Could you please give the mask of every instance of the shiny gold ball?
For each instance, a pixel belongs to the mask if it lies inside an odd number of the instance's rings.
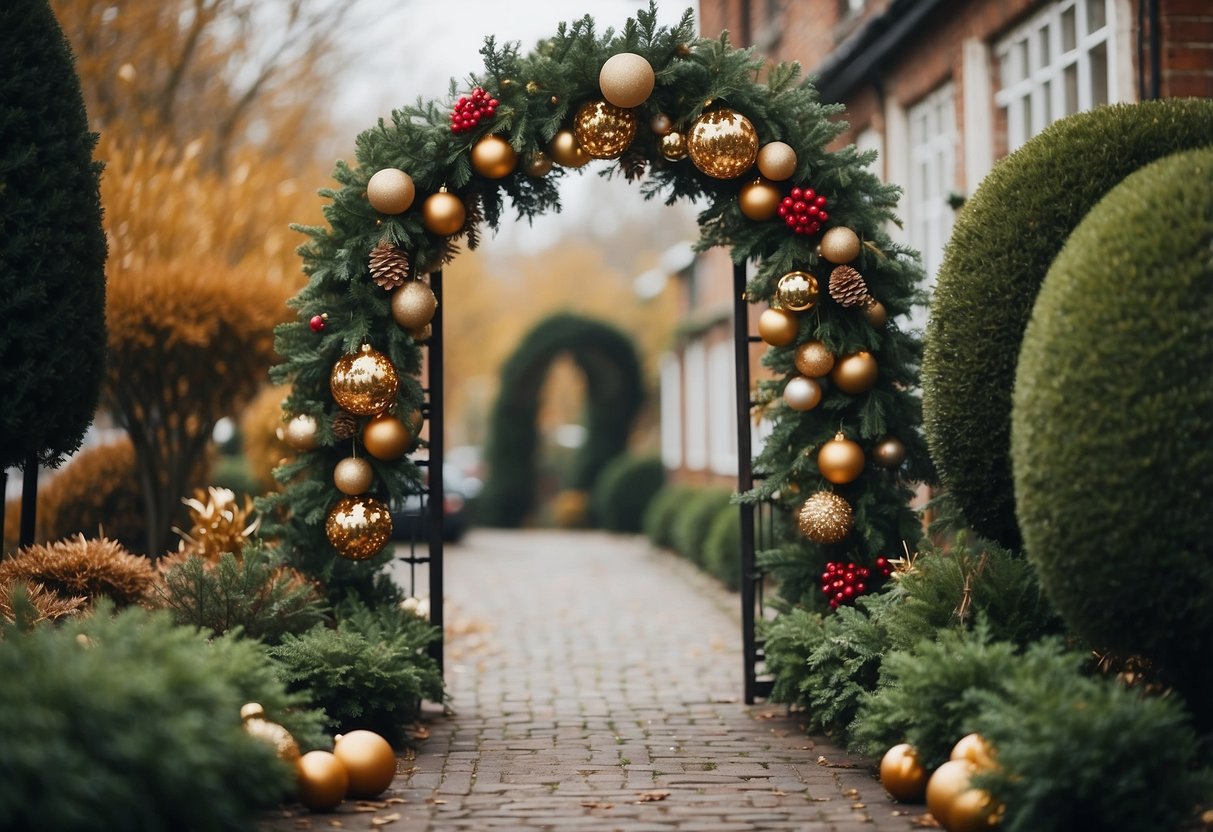
[[[866,351],[860,351],[839,358],[830,374],[831,380],[838,389],[847,394],[855,395],[865,392],[874,386],[878,378],[878,365],[871,353]]]
[[[798,160],[794,149],[786,143],[781,141],[774,141],[761,146],[756,159],[760,173],[768,179],[775,181],[784,181],[793,176],[796,171]]]
[[[862,309],[862,313],[866,321],[875,329],[881,329],[887,324],[888,314],[886,309],[883,304],[873,298],[869,298],[865,303]]]
[[[749,182],[741,187],[738,198],[740,210],[747,218],[757,221],[765,221],[775,217],[782,197],[782,193],[779,188],[769,181],[760,177]]]
[[[418,343],[425,343],[432,337],[433,329],[432,324],[427,324],[423,327],[409,330],[409,334],[414,341]]]
[[[967,760],[975,765],[979,769],[990,769],[995,767],[993,749],[980,733],[970,733],[957,742],[951,751],[949,756],[950,760]]]
[[[307,414],[298,414],[288,422],[283,437],[287,444],[296,450],[305,451],[316,448],[318,444],[318,423],[314,416]]]
[[[851,532],[854,522],[854,515],[851,506],[843,497],[828,491],[819,491],[811,495],[800,508],[797,519],[800,530],[811,541],[822,544],[831,544],[840,542]]]
[[[518,154],[506,139],[497,135],[485,135],[472,147],[470,156],[473,169],[482,176],[491,179],[502,179],[514,171],[518,160]]]
[[[578,168],[589,162],[592,158],[578,143],[576,136],[572,130],[560,130],[553,137],[546,152],[556,163],[568,168]]]
[[[763,341],[772,346],[781,347],[792,343],[797,337],[799,330],[799,321],[796,316],[782,309],[768,308],[760,314],[757,326],[759,334]]]
[[[942,764],[931,776],[927,784],[926,801],[928,809],[933,817],[946,829],[950,829],[950,812],[955,799],[964,792],[970,789],[971,776],[975,771],[973,764],[966,760],[952,760]]]
[[[779,280],[776,287],[775,298],[776,303],[783,308],[795,312],[807,311],[816,305],[819,295],[819,287],[817,279],[811,274],[801,271],[793,271],[782,276]]]
[[[877,464],[886,468],[895,468],[901,465],[906,456],[906,449],[902,441],[893,436],[886,436],[878,442],[872,451],[872,457]]]
[[[716,179],[730,179],[739,176],[753,165],[758,153],[758,137],[752,123],[743,115],[727,107],[718,107],[705,112],[698,118],[688,134],[687,143],[688,151],[694,165],[703,173]]]
[[[357,415],[372,415],[382,412],[394,403],[399,386],[399,378],[395,368],[386,356],[374,350],[368,345],[363,345],[361,352],[348,354],[338,360],[331,373],[330,380],[330,389],[335,400],[340,407]]]
[[[603,96],[610,104],[620,108],[634,108],[645,102],[651,94],[655,85],[655,72],[647,59],[635,53],[619,53],[608,59],[600,70],[599,83]]]
[[[433,319],[438,303],[436,296],[427,283],[416,280],[406,282],[394,291],[391,298],[391,313],[397,324],[406,329],[417,329],[425,326]]]
[[[442,236],[447,236],[457,233],[463,226],[466,219],[466,209],[461,199],[442,187],[439,191],[429,196],[423,204],[423,227],[432,233]]]
[[[812,340],[804,343],[797,347],[794,359],[795,366],[800,373],[811,378],[819,378],[829,374],[835,363],[835,356],[820,340]]]
[[[783,397],[785,402],[791,409],[803,412],[808,411],[816,407],[821,400],[822,390],[820,385],[816,380],[802,376],[795,376],[788,381],[784,388]]]
[[[362,439],[367,452],[377,459],[384,461],[391,461],[401,458],[407,451],[415,438],[403,421],[393,415],[384,413],[375,417],[363,428]]]
[[[251,736],[271,746],[280,760],[292,764],[300,759],[300,750],[294,737],[282,726],[266,719],[262,706],[258,703],[248,703],[241,707],[241,717],[244,730]]]
[[[649,123],[650,129],[656,136],[664,136],[670,132],[673,128],[673,123],[670,117],[666,113],[658,112],[652,116]]]
[[[686,158],[688,154],[687,143],[684,135],[680,132],[672,131],[662,135],[660,142],[660,151],[663,157],[669,161],[679,161]]]
[[[574,118],[574,135],[579,147],[592,158],[609,159],[618,157],[625,151],[634,139],[637,131],[637,120],[633,111],[621,108],[602,100],[587,101],[580,107]]]
[[[345,457],[335,466],[333,477],[335,486],[343,493],[350,496],[355,496],[363,494],[369,490],[373,482],[373,470],[371,465],[364,459],[356,457]]]
[[[296,764],[297,797],[300,803],[313,811],[329,811],[337,807],[345,797],[348,785],[348,775],[342,763],[330,751],[314,750],[303,755]]]
[[[832,263],[839,264],[849,263],[858,257],[861,247],[859,236],[851,229],[843,226],[837,226],[829,229],[823,234],[819,244],[819,249],[823,257]]]
[[[340,556],[352,560],[365,560],[377,554],[389,540],[392,529],[392,522],[387,505],[373,498],[364,496],[348,496],[339,501],[330,511],[325,526],[326,536]]]
[[[863,471],[865,464],[865,456],[860,445],[847,437],[839,431],[834,438],[823,444],[818,453],[817,462],[819,470],[825,479],[836,484],[843,484],[851,482],[858,478]]]
[[[948,813],[947,832],[982,832],[995,828],[1000,825],[1005,807],[995,803],[991,795],[983,789],[970,788],[955,797],[952,801]]]
[[[546,153],[537,150],[527,154],[524,159],[523,164],[523,169],[526,174],[533,177],[542,177],[551,171],[553,165],[553,161]]]
[[[908,742],[892,746],[884,755],[880,764],[880,782],[895,800],[903,802],[916,802],[922,799],[928,779],[926,770],[918,758],[916,750]]]
[[[359,799],[372,799],[377,797],[389,787],[396,773],[396,757],[390,745],[382,736],[368,730],[357,730],[335,737],[333,753],[344,766],[348,775],[348,796]]]
[[[415,189],[414,182],[408,174],[396,168],[384,168],[372,175],[367,186],[367,196],[372,207],[381,213],[393,215],[403,213],[412,205],[415,197]]]

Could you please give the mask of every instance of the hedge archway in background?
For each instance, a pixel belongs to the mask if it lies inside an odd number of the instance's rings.
[[[516,527],[524,524],[534,506],[538,441],[537,424],[541,391],[554,359],[568,353],[586,376],[587,437],[576,458],[568,487],[588,493],[605,464],[626,449],[630,429],[644,397],[641,365],[631,338],[613,326],[575,314],[558,314],[541,321],[524,339],[502,368],[499,394],[493,410],[486,452],[488,475],[477,510],[477,521],[489,526]]]
[[[1213,503],[1213,236],[1213,147],[1173,155],[1141,169],[1112,190],[1082,221],[1047,274],[1028,325],[1019,362],[1012,414],[1012,449],[1017,506],[1027,552],[1046,591],[1070,626],[1100,651],[1147,658],[1163,680],[1181,691],[1206,732],[1213,724],[1207,705],[1213,695],[1213,546],[1208,510]]]
[[[1213,136],[1213,101],[1174,99],[1100,108],[1059,121],[996,165],[958,216],[940,273],[926,334],[922,379],[925,433],[944,486],[975,530],[1013,550],[1023,545],[1016,516],[1010,457],[1011,396],[1023,333],[1044,276],[1069,235],[1096,202],[1127,175],[1164,155],[1208,144]]]

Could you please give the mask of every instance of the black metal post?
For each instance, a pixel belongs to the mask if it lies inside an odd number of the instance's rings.
[[[38,472],[39,466],[37,456],[31,454],[26,463],[23,478],[19,546],[23,548],[34,544],[36,513]]]
[[[444,625],[443,604],[443,577],[444,513],[445,492],[444,485],[444,389],[442,270],[430,274],[430,286],[439,302],[431,323],[432,330],[428,343],[429,429],[428,497],[427,503],[428,523],[430,622],[441,631]],[[440,672],[444,671],[444,636],[429,647],[430,655],[437,661]]]
[[[742,493],[753,488],[752,455],[750,425],[750,339],[748,321],[748,303],[746,297],[746,264],[734,264],[733,273],[734,303],[733,307],[734,325],[738,488]],[[755,582],[758,578],[755,567],[754,504],[744,503],[739,506],[741,541],[740,566],[740,586],[744,671],[744,699],[747,704],[754,704],[756,672]]]

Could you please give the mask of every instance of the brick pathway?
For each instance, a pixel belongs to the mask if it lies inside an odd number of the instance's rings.
[[[731,830],[801,830],[805,832],[899,832],[913,828],[924,809],[894,805],[873,778],[870,761],[852,758],[821,739],[808,737],[780,705],[743,705],[737,598],[669,553],[653,551],[644,540],[590,533],[477,531],[447,553],[447,678],[453,715],[432,710],[427,737],[414,758],[402,760],[395,784],[378,804],[346,804],[333,816],[288,811],[266,829],[380,828],[392,832],[453,832],[457,830],[584,830],[588,832],[727,832]]]

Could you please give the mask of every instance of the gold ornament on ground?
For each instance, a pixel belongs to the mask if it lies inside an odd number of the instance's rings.
[[[835,363],[835,356],[821,341],[813,340],[804,343],[797,347],[794,359],[795,366],[800,373],[811,378],[818,378],[823,377],[831,371]]]
[[[394,403],[399,386],[398,374],[388,358],[368,345],[364,345],[359,353],[346,354],[335,364],[330,377],[330,389],[337,404],[347,411],[359,415],[372,415],[382,412]]]
[[[367,730],[357,730],[335,737],[333,753],[344,766],[348,775],[348,797],[359,799],[374,799],[384,792],[390,785],[396,773],[396,757],[389,743],[380,735]]]
[[[862,313],[866,321],[874,328],[878,329],[882,328],[887,324],[888,318],[886,307],[874,298],[869,297],[863,307]]]
[[[854,481],[862,474],[865,464],[865,456],[860,445],[847,437],[840,430],[834,438],[823,444],[818,453],[817,462],[819,470],[825,479],[836,484],[844,484]]]
[[[578,111],[574,120],[574,135],[579,147],[592,158],[611,159],[620,156],[634,140],[637,130],[637,118],[631,110],[621,108],[601,100],[586,102]]]
[[[880,782],[894,799],[903,802],[916,802],[922,800],[928,779],[926,770],[919,759],[915,749],[909,743],[901,743],[890,748],[882,758],[880,766]]]
[[[662,135],[660,143],[660,151],[663,157],[669,161],[679,161],[685,159],[688,154],[687,144],[685,136],[681,132],[672,131]]]
[[[743,115],[727,107],[717,107],[702,114],[691,128],[687,138],[687,148],[693,163],[704,174],[719,179],[730,179],[739,176],[753,165],[758,153],[758,137],[752,123]]]
[[[288,422],[283,438],[294,450],[305,451],[316,448],[318,443],[318,424],[316,418],[309,414],[298,414]]]
[[[827,260],[836,264],[850,263],[858,257],[861,247],[861,243],[857,234],[850,228],[843,226],[837,226],[829,229],[824,233],[820,241],[819,246],[822,256]]]
[[[262,706],[258,703],[246,703],[241,709],[242,724],[245,732],[273,747],[279,759],[285,762],[293,764],[301,758],[300,750],[294,737],[281,725],[267,719]]]
[[[411,267],[407,253],[401,249],[385,241],[380,241],[369,254],[369,269],[371,276],[375,283],[386,290],[390,290],[403,284],[410,277]]]
[[[829,278],[828,289],[830,295],[841,307],[848,308],[863,304],[870,298],[864,278],[857,270],[849,266],[839,265],[832,270]]]
[[[831,380],[840,391],[852,395],[856,395],[865,392],[874,386],[878,378],[878,365],[871,353],[866,351],[859,351],[839,358],[830,374]]]
[[[367,186],[367,196],[372,207],[381,213],[392,215],[403,213],[412,205],[415,197],[415,186],[410,176],[401,170],[394,168],[384,168],[372,175]]]
[[[577,138],[572,130],[565,129],[557,132],[553,137],[548,147],[547,152],[551,159],[562,166],[568,168],[578,168],[586,164],[591,160],[591,156],[578,144]]]
[[[886,436],[878,442],[872,451],[872,457],[877,464],[886,468],[897,468],[906,458],[906,449],[903,443],[898,438],[891,436]]]
[[[795,312],[807,311],[817,304],[819,293],[819,287],[817,279],[811,274],[801,271],[793,271],[782,276],[779,280],[776,287],[775,298],[776,303],[783,308]]]
[[[783,397],[786,404],[794,410],[803,412],[811,410],[819,404],[822,394],[821,386],[816,380],[802,376],[795,376],[788,381],[784,388]]]
[[[656,136],[665,136],[673,129],[673,122],[667,113],[659,112],[652,116],[649,123],[650,129]]]
[[[486,135],[473,145],[470,156],[473,169],[482,176],[491,179],[501,179],[514,172],[518,159],[518,154],[507,140],[497,135]]]
[[[809,539],[817,543],[826,544],[838,543],[847,537],[853,528],[854,518],[853,511],[849,503],[839,495],[826,491],[819,491],[811,495],[804,503],[798,513],[798,525],[802,533]]]
[[[995,828],[1000,825],[1005,808],[995,803],[992,797],[987,791],[977,788],[970,788],[955,797],[952,801],[948,811],[948,823],[946,827],[947,832],[981,832]]]
[[[391,314],[398,325],[406,329],[415,329],[423,327],[432,320],[437,309],[438,301],[430,286],[421,281],[410,281],[402,286],[393,293],[391,300]]]
[[[462,229],[466,218],[466,208],[461,198],[441,187],[439,191],[429,196],[423,204],[423,226],[431,233],[442,236],[449,236],[455,234]]]
[[[760,314],[757,326],[759,334],[763,341],[772,346],[779,347],[790,345],[796,338],[799,331],[799,321],[796,316],[782,309],[768,308]]]
[[[297,795],[299,802],[313,811],[328,811],[338,806],[346,795],[348,784],[348,775],[342,763],[331,752],[315,750],[304,754],[296,764]]]
[[[976,769],[968,760],[951,760],[939,766],[931,776],[927,784],[926,801],[928,809],[933,817],[946,829],[950,829],[950,814],[952,806],[957,797],[970,789],[971,778]]]
[[[388,506],[376,499],[364,496],[350,496],[342,499],[329,511],[325,529],[328,540],[342,557],[352,560],[365,560],[377,554],[389,540],[393,528]]]
[[[363,444],[369,454],[377,459],[384,461],[392,461],[400,458],[407,452],[415,437],[402,420],[392,415],[384,413],[375,417],[364,427],[362,435]]]
[[[995,767],[993,748],[980,733],[970,733],[959,740],[950,752],[949,759],[954,760],[967,760],[974,764],[978,769],[990,769]]]
[[[655,85],[655,72],[647,59],[635,53],[619,53],[609,58],[600,69],[599,84],[603,96],[610,104],[620,108],[634,108],[645,102],[651,94]]]
[[[775,181],[783,181],[791,178],[796,171],[798,160],[794,149],[786,143],[781,141],[773,141],[762,146],[758,153],[756,160],[760,173],[768,179]]]
[[[758,178],[743,185],[739,193],[739,206],[742,213],[748,218],[755,221],[763,221],[771,219],[776,216],[782,196],[781,190],[765,178]]]
[[[526,174],[533,177],[542,177],[551,171],[553,164],[552,159],[542,151],[535,150],[529,153],[525,156],[523,164],[523,169]]]
[[[373,482],[373,468],[365,459],[350,456],[343,459],[335,466],[333,477],[335,486],[343,493],[350,496],[355,496],[363,494],[369,490]]]

